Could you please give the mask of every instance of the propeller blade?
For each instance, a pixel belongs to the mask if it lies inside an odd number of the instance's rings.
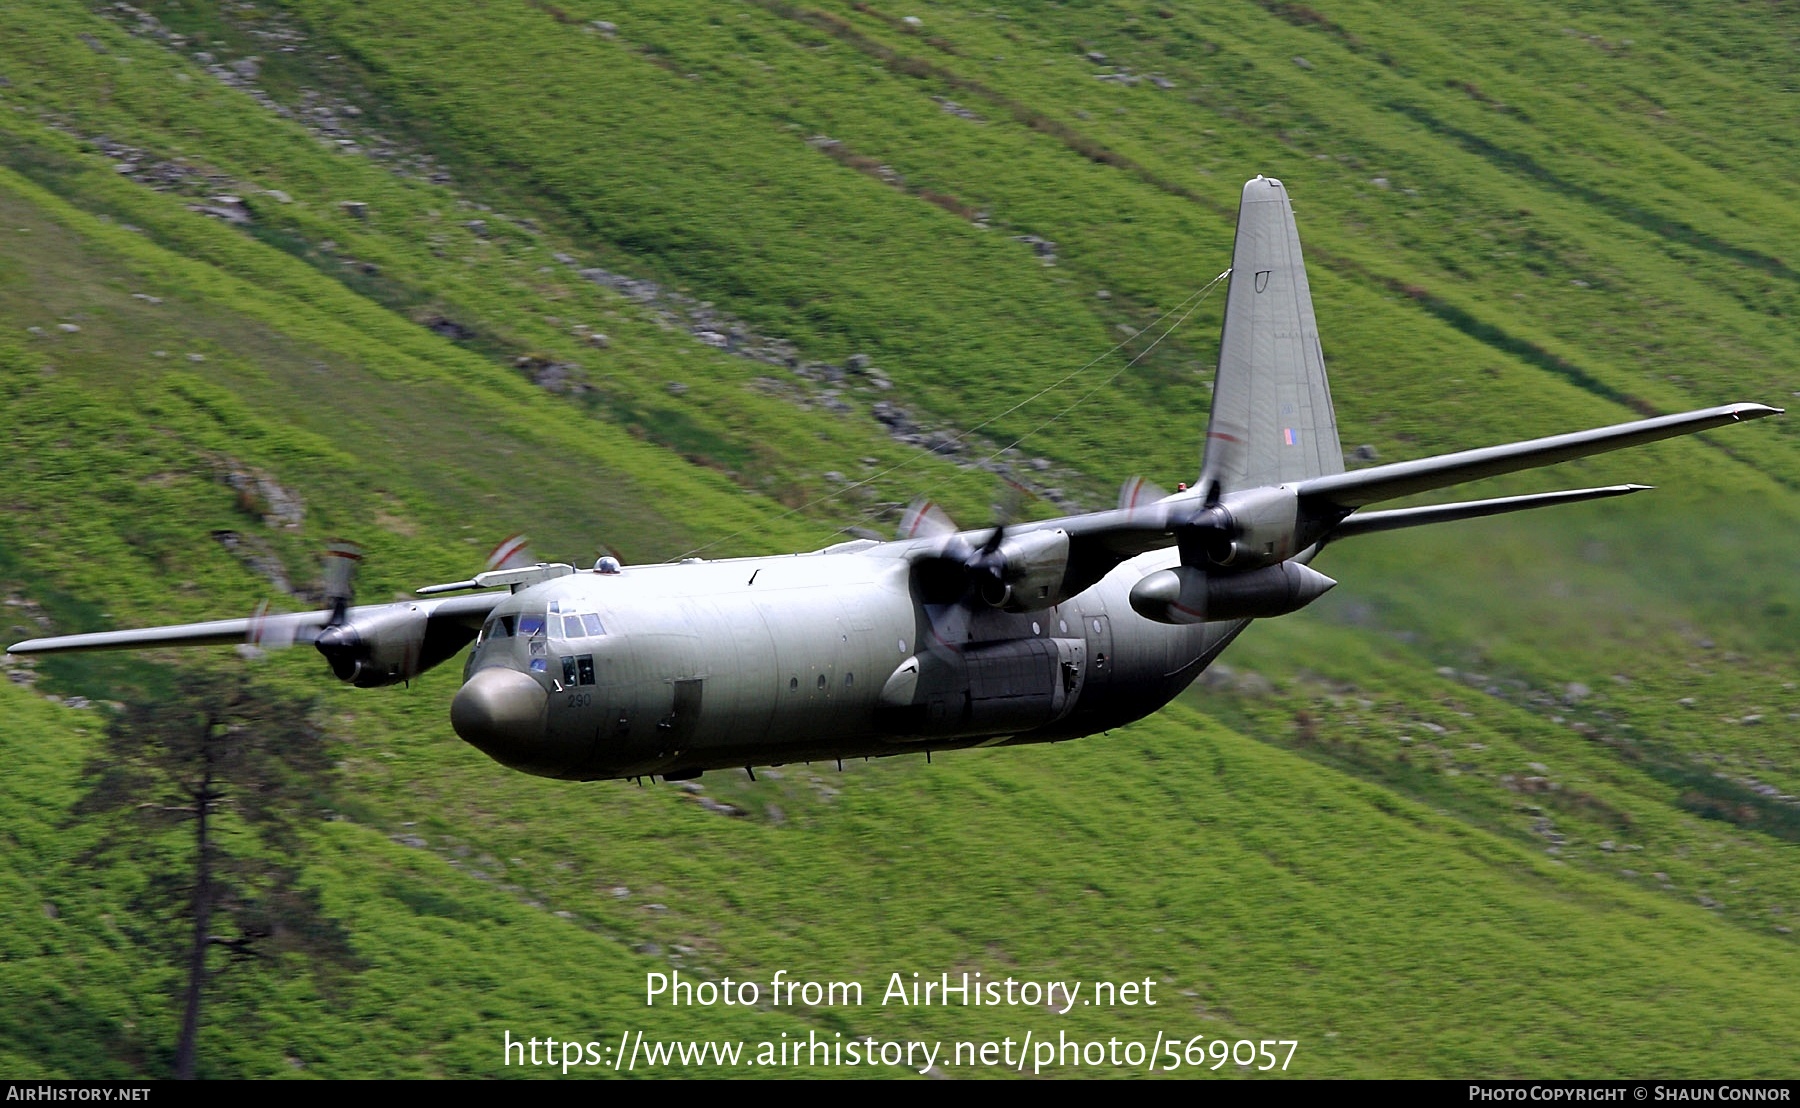
[[[482,575],[518,569],[528,569],[539,565],[527,543],[527,538],[522,532],[504,540],[493,549],[485,560],[483,574],[467,580],[421,586],[414,590],[420,597],[487,587],[503,582],[490,582],[486,586],[481,579]],[[619,562],[617,551],[609,546],[601,546],[602,556],[596,563],[596,569],[609,557]]]
[[[978,600],[992,607],[1002,603],[1006,593],[1007,557],[1001,552],[1008,533],[1009,508],[999,511],[995,525],[981,536],[979,547],[970,544],[942,509],[926,499],[917,500],[907,509],[898,531],[901,539],[936,536],[943,540],[935,554],[915,561],[915,578],[938,638],[946,643],[959,642],[967,637],[967,614]]]
[[[319,612],[287,613],[272,610],[267,600],[258,603],[249,618],[243,621],[243,641],[236,647],[241,656],[252,659],[259,657],[268,652],[282,650],[299,643],[311,643],[332,618],[329,613]]]
[[[997,551],[1005,539],[1007,524],[1003,521],[997,523],[991,531],[978,552],[978,564],[985,565],[987,559]]]
[[[1167,491],[1149,482],[1141,476],[1135,476],[1124,482],[1120,490],[1118,508],[1125,511],[1134,511],[1164,499],[1169,495]]]
[[[323,629],[335,626],[343,620],[354,598],[354,576],[362,555],[359,545],[340,539],[329,541],[321,556],[322,602],[328,613],[322,620],[319,613],[286,613],[274,611],[267,600],[259,602],[245,623],[244,641],[240,649],[248,658],[269,651],[285,649],[299,642],[313,643]]]
[[[921,498],[910,505],[902,517],[897,534],[900,539],[947,536],[955,533],[957,529],[950,517],[938,506],[930,500]]]
[[[342,619],[354,595],[353,587],[355,571],[362,558],[360,547],[345,540],[333,540],[328,544],[323,558],[324,600],[332,614],[330,622],[334,625]]]
[[[490,571],[525,567],[537,564],[528,544],[527,536],[523,533],[518,533],[504,540],[491,551],[485,563],[485,569]]]
[[[302,630],[301,623],[290,618],[284,618],[285,613],[272,613],[268,600],[264,600],[257,605],[251,617],[246,639],[248,645],[261,650],[283,649],[293,645]]]
[[[983,542],[978,554],[971,564],[978,563],[998,578],[998,568],[986,566],[992,556],[1001,546],[1011,525],[1022,514],[1024,498],[1030,493],[1023,486],[1009,478],[1004,478],[1003,499],[994,506],[994,527]]]

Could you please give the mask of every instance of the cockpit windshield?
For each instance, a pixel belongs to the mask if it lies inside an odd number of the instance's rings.
[[[581,610],[577,602],[567,601],[549,603],[550,634],[568,640],[597,637],[606,634],[598,613]]]
[[[484,625],[478,637],[478,643],[485,643],[493,640],[512,637],[515,633],[516,617],[512,615],[491,616]]]
[[[517,636],[533,641],[532,655],[543,654],[542,644],[546,637],[566,641],[597,638],[607,633],[597,612],[581,609],[577,601],[550,601],[546,610],[540,609],[490,617],[482,629],[478,641],[482,643]]]

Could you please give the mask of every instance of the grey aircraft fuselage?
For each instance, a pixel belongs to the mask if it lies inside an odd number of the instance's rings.
[[[521,589],[495,606],[467,660],[465,681],[496,666],[508,674],[506,710],[451,714],[462,736],[511,768],[550,777],[688,776],[705,769],[1067,739],[1102,731],[1151,714],[1178,694],[1236,633],[1243,623],[1161,624],[1142,619],[1128,604],[1129,590],[1145,574],[1178,564],[1174,548],[1130,558],[1092,587],[1055,606],[1027,612],[921,604],[914,593],[906,543],[857,542],[809,554],[629,567],[616,574],[578,571]]]

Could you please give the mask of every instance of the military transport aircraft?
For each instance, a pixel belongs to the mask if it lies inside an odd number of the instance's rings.
[[[1302,609],[1337,583],[1309,565],[1326,543],[1368,533],[1626,494],[1646,487],[1628,484],[1368,513],[1368,504],[1779,413],[1767,405],[1737,404],[1345,472],[1292,205],[1282,182],[1258,176],[1243,189],[1213,402],[1198,481],[1170,496],[1128,482],[1116,510],[961,532],[929,505],[908,512],[898,541],[856,540],[797,555],[621,567],[607,557],[590,570],[552,563],[491,570],[464,582],[418,589],[421,599],[354,608],[342,587],[328,611],[36,639],[9,648],[14,654],[239,642],[278,634],[313,642],[339,678],[362,688],[397,684],[443,663],[474,643],[449,715],[456,733],[506,766],[551,778],[692,777],[707,769],[1075,739],[1154,713],[1184,688],[1254,619]]]

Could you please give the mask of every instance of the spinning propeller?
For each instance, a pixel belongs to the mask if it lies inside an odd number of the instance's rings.
[[[287,648],[298,643],[311,643],[326,659],[334,674],[342,680],[352,680],[365,653],[358,633],[345,625],[354,596],[354,576],[363,556],[360,547],[346,540],[331,540],[322,555],[322,611],[302,613],[272,613],[266,600],[258,605],[249,622],[245,645],[252,654]]]
[[[1209,483],[1201,505],[1171,527],[1177,538],[1183,564],[1193,566],[1211,565],[1228,566],[1234,559],[1236,541],[1242,536],[1242,528],[1222,503],[1222,483],[1215,478]]]
[[[1052,606],[1066,597],[1064,586],[1069,563],[1070,537],[1065,529],[1036,523],[1014,528],[1009,520],[1017,513],[1015,501],[1002,507],[992,528],[978,532],[958,532],[941,509],[921,500],[908,509],[901,527],[902,538],[939,537],[937,549],[917,551],[910,556],[918,597],[932,617],[939,638],[948,643],[968,641],[971,615],[984,609],[1001,609],[1012,612],[1034,611]]]
[[[325,601],[329,608],[330,618],[315,636],[314,645],[340,680],[354,679],[363,654],[361,638],[355,630],[344,625],[353,596],[354,575],[362,557],[361,551],[355,544],[337,540],[328,544],[324,558]]]
[[[978,599],[988,606],[998,607],[1006,602],[1011,571],[1010,560],[1002,548],[1006,540],[1010,510],[1004,512],[977,546],[963,537],[945,511],[928,500],[918,500],[907,509],[899,529],[899,538],[938,537],[943,541],[937,553],[914,561],[924,602],[930,605],[955,604]]]
[[[1243,536],[1243,527],[1222,504],[1223,492],[1222,482],[1215,477],[1209,481],[1204,499],[1196,505],[1189,501],[1168,505],[1167,526],[1178,540],[1184,564],[1199,567],[1229,565],[1235,557],[1234,544]],[[1121,487],[1118,508],[1134,515],[1148,515],[1170,495],[1141,476],[1128,479]]]

